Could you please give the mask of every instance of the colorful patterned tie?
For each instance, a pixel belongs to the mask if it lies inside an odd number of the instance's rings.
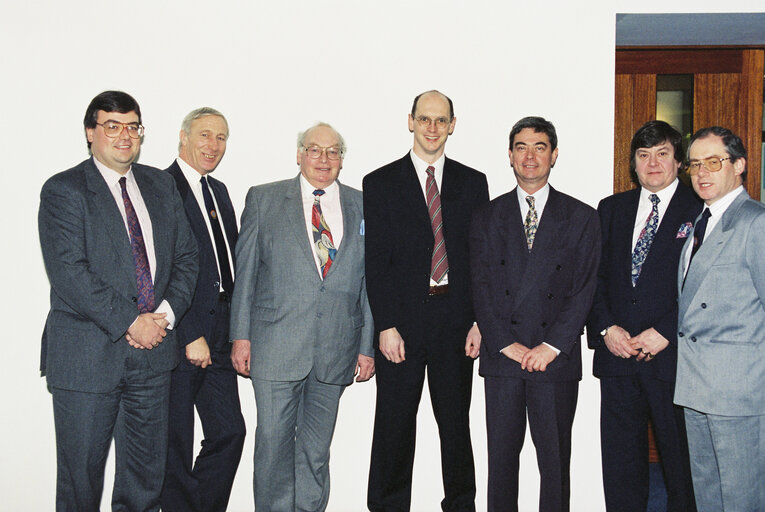
[[[312,230],[316,254],[318,255],[321,269],[322,278],[325,278],[336,256],[337,251],[334,245],[330,229],[322,213],[320,202],[320,197],[326,192],[323,190],[314,190],[313,194],[315,197],[312,210]]]
[[[126,178],[122,177],[119,181],[127,220],[136,276],[138,294],[137,301],[138,308],[140,313],[152,312],[155,308],[155,301],[152,277],[142,232],[137,215],[128,194],[126,187]]]
[[[636,286],[641,270],[643,264],[646,258],[658,227],[659,219],[658,205],[660,201],[659,197],[655,194],[650,194],[649,199],[653,205],[644,227],[639,236],[632,255],[631,279],[633,287]]]
[[[233,281],[230,264],[228,258],[228,253],[218,214],[217,214],[212,196],[209,189],[206,177],[202,177],[200,180],[202,187],[203,198],[213,233],[213,235],[220,271],[221,282],[223,286],[223,290],[229,294],[233,294]]]
[[[524,224],[525,235],[526,234],[528,252],[531,252],[538,226],[538,216],[535,207],[535,198],[532,196],[526,196],[526,201],[529,207]]]
[[[426,184],[426,198],[430,220],[434,237],[434,246],[432,256],[430,278],[437,283],[441,281],[448,272],[448,262],[443,231],[443,225],[440,196],[437,184],[435,180],[433,166],[429,166],[426,170],[427,175]]]

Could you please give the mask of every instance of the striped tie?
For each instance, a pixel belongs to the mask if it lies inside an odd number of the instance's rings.
[[[441,202],[438,187],[434,175],[434,166],[429,166],[426,171],[427,175],[426,186],[426,197],[429,215],[434,236],[434,247],[432,255],[431,270],[430,278],[438,284],[448,272],[448,261],[443,232],[443,225],[441,207]]]

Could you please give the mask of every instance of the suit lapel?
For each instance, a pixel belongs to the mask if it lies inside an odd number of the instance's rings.
[[[630,192],[625,210],[622,212],[617,211],[615,214],[618,218],[617,225],[616,257],[617,257],[616,265],[621,271],[617,274],[624,277],[631,287],[632,254],[634,250],[633,241],[634,228],[638,210],[640,197],[640,189],[636,189]],[[644,224],[646,219],[640,220]]]
[[[190,184],[175,161],[169,172],[173,174],[188,218],[191,226],[196,235],[197,243],[203,243],[206,247],[199,247],[200,251],[204,250],[213,255],[213,242],[210,238],[206,223]]]
[[[97,213],[96,218],[105,225],[112,245],[116,253],[122,262],[119,268],[135,269],[130,241],[124,222],[113,196],[107,184],[91,159],[86,163],[85,175],[88,188],[95,198],[92,203]]]
[[[290,230],[300,251],[312,266],[316,268],[316,262],[311,243],[309,241],[312,234],[308,232],[304,215],[300,183],[300,175],[290,182],[286,193],[284,207],[286,216]],[[318,278],[318,270],[316,274]]]
[[[236,216],[227,194],[222,183],[208,175],[208,182],[213,191],[218,207],[221,211],[220,219],[222,219],[223,230],[226,234],[227,240],[232,253],[236,252],[234,249],[238,236],[238,232],[236,222]]]
[[[355,207],[351,197],[350,197],[348,188],[343,185],[338,181],[339,193],[343,222],[343,235],[340,246],[337,246],[337,251],[336,256],[324,280],[329,279],[335,272],[339,265],[343,265],[345,261],[349,259],[348,254],[354,252],[356,248],[354,242],[356,230],[360,229],[361,218],[359,210]]]
[[[405,209],[413,213],[413,222],[418,224],[432,236],[432,230],[425,197],[413,163],[408,153],[401,161],[402,164],[399,171],[400,186],[398,188],[401,194],[401,201],[406,205]],[[445,165],[444,176],[447,174]]]

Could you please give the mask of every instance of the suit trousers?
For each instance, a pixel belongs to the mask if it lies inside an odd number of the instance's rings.
[[[648,441],[647,424],[649,416],[653,424],[657,446],[660,454],[667,494],[667,510],[673,512],[696,512],[692,488],[683,408],[673,405],[674,383],[659,380],[649,375],[639,373],[634,375],[611,377],[601,377],[601,440],[603,479],[607,512],[646,512],[649,493]]]
[[[407,339],[407,334],[400,329],[405,345],[405,361],[397,364],[386,360],[377,348],[375,358],[377,397],[368,491],[368,509],[374,512],[406,512],[410,510],[415,445],[417,412],[422,393],[426,369],[431,402],[439,433],[443,483],[445,496],[440,506],[445,511],[475,511],[475,474],[469,423],[469,415],[472,387],[473,360],[464,354],[465,337],[469,326],[456,327],[451,321],[445,297],[437,296],[429,299],[426,315],[418,320],[421,324],[421,339]]]
[[[299,381],[268,381],[252,377],[257,409],[257,424],[255,438],[254,469],[254,485],[255,507],[258,512],[323,512],[327,506],[330,488],[329,461],[330,446],[336,422],[340,397],[345,389],[344,385],[326,384],[317,380],[312,370],[307,377]]]
[[[753,416],[737,417],[712,415],[685,408],[685,416],[691,462],[691,471],[698,512],[765,512],[765,416]]]
[[[170,400],[170,420],[167,464],[161,498],[162,511],[167,512],[224,512],[227,507],[235,475],[240,461],[246,430],[240,407],[237,376],[230,359],[231,344],[228,339],[229,304],[221,301],[215,311],[215,325],[212,338],[207,341],[210,347],[212,364],[204,369],[193,365],[185,358],[185,351],[179,366],[172,372]],[[194,461],[194,410],[195,406],[199,416],[204,436],[201,449]]]
[[[116,389],[106,393],[93,393],[67,390],[51,387],[57,448],[57,478],[56,511],[100,511],[104,479],[105,465],[113,436],[115,444],[115,475],[112,496],[112,510],[128,512],[159,511],[159,498],[164,474],[167,440],[170,372],[156,372],[150,368],[145,351],[130,348],[126,358],[123,376]],[[116,343],[127,343],[121,340]]]
[[[535,448],[540,475],[539,512],[569,512],[571,435],[578,394],[578,381],[546,382],[510,377],[485,376],[485,387],[488,459],[489,465],[488,488],[488,512],[518,512],[519,474],[519,458],[525,436],[527,411],[530,431]]]

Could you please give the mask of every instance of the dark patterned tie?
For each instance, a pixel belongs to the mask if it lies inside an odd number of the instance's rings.
[[[426,170],[427,175],[426,184],[426,198],[430,220],[434,237],[434,246],[432,256],[430,277],[434,282],[439,283],[448,272],[448,262],[443,231],[443,225],[440,196],[437,184],[435,180],[433,166],[429,166]]]
[[[690,267],[690,263],[703,242],[708,221],[711,216],[711,212],[709,208],[705,208],[700,219],[698,221],[694,227],[694,233],[692,250],[689,265]]]
[[[525,235],[526,234],[528,252],[531,252],[538,227],[538,215],[535,206],[535,198],[532,196],[526,196],[526,201],[529,207],[524,224]]]
[[[646,258],[658,227],[659,219],[658,205],[660,200],[656,194],[652,194],[648,196],[652,204],[652,209],[648,216],[644,227],[639,236],[632,255],[631,279],[633,287],[636,286],[643,264]]]
[[[141,228],[138,218],[126,188],[126,178],[122,177],[119,181],[127,220],[136,276],[138,294],[137,301],[139,312],[144,313],[153,311],[155,308],[155,301],[152,276]]]
[[[209,189],[206,177],[202,177],[200,180],[202,187],[202,191],[205,205],[212,229],[220,271],[223,290],[230,295],[233,291],[233,280],[224,235],[222,231],[221,222],[217,213],[213,199]]]
[[[323,190],[314,190],[313,195],[315,196],[312,211],[312,231],[316,254],[318,255],[321,269],[322,278],[325,278],[336,256],[337,251],[335,247],[330,229],[322,213],[320,202],[320,197],[326,192]]]

